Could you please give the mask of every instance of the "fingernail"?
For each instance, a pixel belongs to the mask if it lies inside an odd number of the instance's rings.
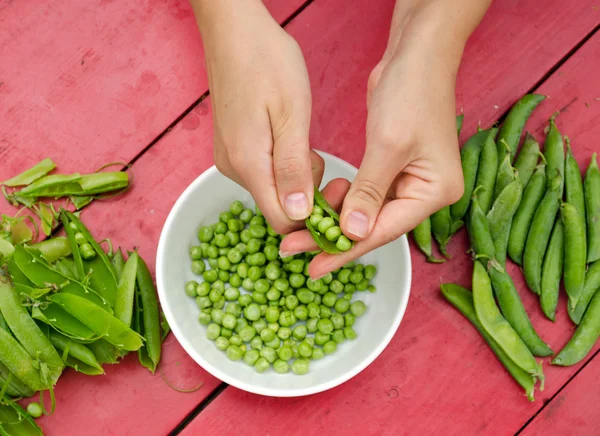
[[[348,215],[346,225],[348,232],[356,236],[361,237],[366,237],[368,233],[369,228],[369,224],[368,219],[365,215],[359,212],[353,211]]]
[[[284,258],[296,255],[296,254],[300,254],[302,252],[284,252],[280,251],[279,253],[279,257],[282,258]]]
[[[308,216],[309,210],[308,200],[306,194],[299,192],[301,193],[294,193],[287,196],[285,200],[285,206],[286,212],[289,218],[293,220],[300,220],[304,219]]]

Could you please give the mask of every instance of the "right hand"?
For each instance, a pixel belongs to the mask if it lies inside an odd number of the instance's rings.
[[[285,234],[302,226],[302,222],[312,211],[314,186],[320,184],[324,169],[323,159],[309,148],[309,129],[311,113],[311,96],[308,75],[302,52],[294,39],[284,31],[270,15],[261,1],[240,2],[231,0],[195,5],[205,51],[214,121],[214,157],[217,168],[225,175],[249,191],[270,225],[280,234]]]

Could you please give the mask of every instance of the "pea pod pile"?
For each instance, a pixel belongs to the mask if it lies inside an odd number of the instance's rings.
[[[190,247],[191,272],[203,279],[199,282],[195,279],[186,283],[185,292],[190,298],[194,298],[199,310],[199,322],[206,326],[206,337],[232,361],[242,360],[261,374],[269,368],[280,374],[291,372],[300,375],[308,373],[310,361],[317,360],[335,352],[340,344],[357,337],[354,327],[356,320],[366,312],[368,306],[360,299],[353,301],[355,296],[365,291],[375,292],[375,287],[370,284],[376,273],[375,265],[350,264],[313,282],[308,276],[307,269],[313,255],[305,254],[279,258],[279,245],[281,238],[266,222],[260,212],[255,213],[236,200],[228,210],[221,213],[218,222],[200,228],[198,232],[199,245]],[[338,215],[317,195],[314,215],[321,215],[320,222]],[[334,238],[327,236],[328,230],[318,232],[324,245],[332,249]]]
[[[536,380],[543,380],[543,373],[533,356],[546,357],[555,354],[535,331],[513,282],[505,267],[507,257],[521,267],[528,287],[539,296],[541,309],[549,320],[555,321],[559,294],[562,281],[568,300],[568,316],[578,326],[571,340],[551,361],[555,365],[572,365],[584,359],[600,336],[600,173],[595,152],[583,177],[573,153],[569,139],[561,134],[556,124],[557,112],[549,119],[543,150],[532,134],[526,133],[521,150],[517,153],[527,120],[533,111],[546,97],[529,93],[512,107],[500,128],[479,129],[465,144],[461,151],[464,179],[464,195],[458,202],[429,217],[413,231],[415,243],[428,262],[440,262],[432,251],[432,239],[438,240],[440,253],[448,258],[447,245],[452,236],[465,222],[475,263],[472,292],[453,284],[442,285],[442,294],[472,322],[510,373],[532,399]],[[459,134],[464,120],[462,116],[456,119]]]
[[[22,237],[15,238],[14,226],[0,236],[0,362],[0,434],[43,434],[31,418],[51,413],[38,403],[31,403],[25,412],[15,401],[20,398],[29,397],[38,392],[50,391],[53,400],[53,389],[66,368],[92,376],[104,374],[103,364],[117,362],[131,351],[138,353],[140,363],[154,373],[160,361],[162,341],[168,329],[161,329],[160,312],[153,282],[146,264],[138,253],[132,251],[126,261],[120,249],[115,253],[103,249],[77,215],[66,210],[59,210],[59,217],[67,236],[56,236],[35,244],[25,243]]]

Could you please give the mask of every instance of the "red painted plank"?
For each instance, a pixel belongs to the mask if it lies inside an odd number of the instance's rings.
[[[574,380],[569,383],[542,411],[522,432],[520,436],[539,436],[551,434],[576,436],[594,434],[600,426],[600,415],[598,411],[600,407],[600,391],[597,387],[600,373],[600,359],[596,356],[577,376]]]
[[[66,170],[92,171],[107,162],[116,161],[128,162],[208,89],[202,45],[189,2],[185,0],[94,0],[90,1],[68,0],[41,2],[30,1],[0,2],[0,156],[3,175],[23,168],[34,160],[43,158],[50,154]],[[304,0],[264,0],[274,17],[281,22],[297,10]]]

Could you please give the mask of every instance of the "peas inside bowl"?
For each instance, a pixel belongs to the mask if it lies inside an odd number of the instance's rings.
[[[217,378],[235,387],[257,394],[282,397],[307,395],[327,390],[348,380],[368,366],[385,348],[397,330],[407,305],[411,281],[411,262],[406,236],[366,255],[355,262],[363,267],[351,267],[323,280],[329,283],[307,281],[303,273],[306,261],[303,255],[288,259],[279,259],[277,247],[278,238],[261,217],[254,214],[255,206],[250,194],[212,167],[196,179],[184,192],[173,207],[162,230],[157,253],[157,285],[162,308],[174,334],[185,350],[200,366]],[[357,169],[332,155],[320,152],[326,162],[322,186],[334,178],[354,179]],[[354,291],[346,295],[340,285],[354,284],[345,290]]]

